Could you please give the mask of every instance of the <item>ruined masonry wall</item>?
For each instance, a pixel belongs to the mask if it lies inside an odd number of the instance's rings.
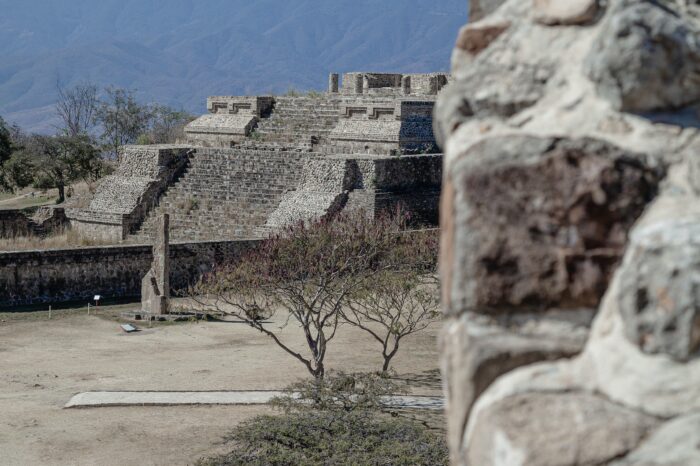
[[[152,260],[152,246],[112,246],[108,247],[15,252],[0,252],[0,310],[16,305],[65,302],[77,300],[88,300],[97,293],[108,298],[139,297],[141,290],[141,279],[149,270]],[[195,282],[214,266],[234,260],[257,242],[252,240],[171,244],[171,291],[176,292]]]
[[[20,236],[41,235],[57,230],[64,226],[66,222],[65,212],[63,208],[59,208],[51,206],[40,207],[30,218],[26,210],[16,209],[4,210],[0,210],[0,238],[12,238]]]
[[[30,219],[19,210],[0,210],[0,238],[12,238],[18,236],[27,236],[32,234],[33,232]]]
[[[287,194],[268,220],[267,227],[280,227],[301,219],[316,218],[333,213],[344,208],[365,210],[375,216],[386,210],[394,210],[400,203],[410,211],[416,223],[434,225],[438,222],[438,208],[442,176],[442,155],[400,156],[339,156],[316,159],[309,159],[304,169],[303,181],[298,189]]]

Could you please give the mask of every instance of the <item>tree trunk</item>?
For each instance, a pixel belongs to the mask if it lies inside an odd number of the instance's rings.
[[[384,356],[384,363],[382,369],[382,374],[384,374],[384,375],[388,372],[390,365],[391,360],[393,356],[394,355]]]
[[[325,370],[324,365],[321,361],[317,366],[313,374],[316,379],[320,381],[324,379],[325,374]]]
[[[384,361],[382,372],[383,375],[386,375],[390,367],[390,363],[393,358],[397,353],[399,349],[399,342],[397,341],[394,346],[393,350],[387,355],[386,352],[383,353]]]
[[[56,187],[58,188],[59,198],[57,202],[57,204],[62,204],[65,200],[65,186],[62,184],[60,184]]]

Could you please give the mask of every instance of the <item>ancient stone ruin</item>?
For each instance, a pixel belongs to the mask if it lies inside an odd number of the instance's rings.
[[[171,146],[135,146],[127,148],[117,171],[101,182],[88,208],[67,210],[71,226],[84,237],[117,242],[149,243],[153,240],[158,218],[168,213],[173,241],[202,241],[265,237],[271,232],[297,220],[322,217],[344,209],[365,209],[373,215],[401,204],[411,211],[417,224],[437,225],[443,162],[433,132],[432,114],[437,97],[451,77],[445,74],[415,74],[347,73],[341,80],[337,74],[330,75],[328,92],[300,96],[210,97],[207,102],[208,113],[186,126],[186,144]]]
[[[164,214],[160,217],[153,248],[153,262],[151,268],[142,281],[142,291],[141,293],[142,311],[146,316],[157,316],[168,314],[170,309],[170,256],[169,233],[169,214]]]
[[[454,465],[700,465],[700,169],[700,7],[689,1],[570,0],[472,0],[472,22],[461,30],[453,56],[453,82],[441,94],[436,111],[436,135],[445,149],[445,177],[441,217],[442,239],[441,266],[444,306],[448,321],[442,337],[442,362],[448,401],[449,442]]]

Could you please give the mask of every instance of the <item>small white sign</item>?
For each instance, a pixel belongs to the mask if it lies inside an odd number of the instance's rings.
[[[101,295],[95,295],[94,298],[95,301],[97,301],[101,300],[102,296],[101,298]]]

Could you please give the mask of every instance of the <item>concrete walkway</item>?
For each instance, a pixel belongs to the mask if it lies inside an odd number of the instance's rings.
[[[125,406],[164,406],[187,405],[251,405],[266,404],[274,397],[284,395],[278,391],[220,391],[198,392],[103,392],[86,392],[74,395],[64,408],[91,408]],[[444,401],[442,397],[407,396],[391,396],[383,400],[388,407],[439,410],[444,409]]]

